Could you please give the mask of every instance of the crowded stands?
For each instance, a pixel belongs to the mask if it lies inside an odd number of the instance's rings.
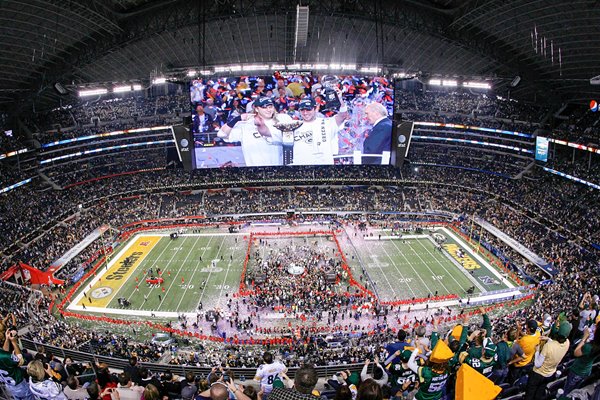
[[[599,378],[600,336],[594,335],[598,320],[600,201],[599,191],[545,172],[529,158],[506,152],[489,152],[475,146],[438,146],[426,141],[415,142],[409,154],[410,162],[401,169],[371,166],[219,169],[184,172],[166,162],[167,145],[44,166],[36,171],[33,182],[0,195],[0,244],[3,272],[19,261],[43,270],[95,229],[106,224],[116,237],[126,224],[152,219],[157,229],[177,217],[198,216],[217,222],[227,220],[227,215],[261,213],[263,219],[279,219],[268,214],[290,209],[300,212],[350,211],[367,213],[369,226],[386,226],[399,218],[385,212],[403,212],[410,221],[426,220],[426,213],[442,213],[467,235],[477,235],[480,242],[502,259],[519,278],[536,286],[535,297],[524,304],[513,304],[505,310],[467,307],[454,309],[393,311],[381,319],[375,308],[358,315],[351,313],[347,298],[330,297],[330,303],[318,301],[299,288],[274,295],[254,294],[249,305],[232,300],[233,316],[221,316],[220,327],[240,339],[295,338],[285,343],[220,343],[184,338],[168,343],[139,339],[135,329],[120,330],[102,321],[95,327],[62,316],[51,308],[51,297],[64,298],[64,289],[50,286],[33,289],[7,282],[0,285],[0,308],[5,348],[18,355],[10,368],[26,367],[28,373],[11,371],[13,381],[4,384],[17,398],[98,398],[118,400],[114,392],[138,398],[200,399],[210,397],[210,385],[234,374],[252,377],[267,360],[266,350],[291,369],[312,363],[327,380],[317,386],[323,397],[341,399],[384,398],[451,399],[458,390],[457,371],[466,363],[502,387],[501,397],[553,398],[583,390]],[[42,143],[125,128],[167,124],[188,112],[187,94],[175,91],[167,96],[118,98],[64,107],[26,121],[32,137],[2,139],[2,153],[36,140]],[[544,128],[541,122],[550,110],[497,97],[463,92],[400,91],[397,110],[406,119],[456,123],[530,132]],[[341,273],[339,261],[308,242],[297,248],[282,249],[270,258],[257,254],[251,261],[253,277],[262,276],[271,285],[288,283],[278,266],[313,262],[320,270]],[[328,329],[305,325],[300,331],[260,326],[260,311],[280,306],[289,295],[309,308],[315,319],[336,303],[342,303],[338,320],[328,320]],[[553,275],[534,265],[491,233],[475,231],[470,218],[477,215],[552,263],[558,273]],[[70,282],[76,273],[89,270],[106,245],[99,239],[57,271],[55,276]],[[568,153],[548,166],[597,183],[598,160],[570,160]],[[249,384],[238,379],[238,386],[229,387],[229,397],[240,399],[278,396],[273,384]],[[164,324],[202,334],[210,333],[217,322],[199,317],[195,319],[182,318]],[[583,116],[567,127],[569,140],[598,139],[596,128],[588,129]],[[28,177],[2,160],[3,185]],[[303,284],[317,292],[329,291],[324,275],[316,274]],[[58,348],[81,352],[83,364],[57,355]],[[37,353],[25,352],[16,339],[16,330]],[[334,220],[344,226],[357,222],[350,216]],[[240,308],[253,317],[237,317]],[[60,150],[67,154],[75,149],[67,145]],[[500,135],[489,141],[507,143]],[[546,350],[534,351],[540,340]],[[547,388],[549,397],[535,397]],[[101,355],[115,364],[94,359]],[[142,136],[125,139],[132,144]],[[363,394],[372,389],[375,398]]]

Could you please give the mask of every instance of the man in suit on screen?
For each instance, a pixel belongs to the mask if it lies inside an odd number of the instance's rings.
[[[363,153],[371,156],[362,156],[362,164],[381,164],[381,157],[372,156],[373,155],[381,155],[385,151],[391,151],[392,126],[392,122],[388,117],[387,109],[381,103],[373,102],[365,107],[365,114],[368,121],[373,127],[367,138],[363,142]]]

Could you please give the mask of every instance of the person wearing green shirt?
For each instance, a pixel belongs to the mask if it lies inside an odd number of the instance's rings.
[[[20,368],[24,363],[24,359],[19,346],[17,332],[14,330],[10,330],[4,333],[5,338],[3,346],[0,350],[0,382],[4,382],[7,389],[16,400],[34,400],[34,397],[30,390],[28,382],[24,377],[24,371]]]
[[[591,342],[587,342],[590,336],[590,330],[587,326],[584,330],[582,339],[577,345],[574,350],[575,361],[573,363],[570,367],[566,382],[565,384],[563,396],[566,396],[575,389],[591,374],[594,361],[600,356],[600,331],[598,330],[600,327],[600,323],[597,323],[594,338]]]

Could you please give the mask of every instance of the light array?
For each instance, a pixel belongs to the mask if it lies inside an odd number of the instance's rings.
[[[114,86],[112,89],[112,93],[126,93],[132,91],[138,91],[142,90],[142,84],[134,84],[132,85],[124,85]],[[90,89],[80,90],[78,93],[79,97],[96,96],[106,94],[110,91],[106,88],[96,88],[94,89]]]
[[[433,78],[428,81],[429,85],[449,87],[455,87],[459,86],[458,80],[452,79],[447,79]],[[461,83],[461,86],[466,88],[483,89],[491,89],[491,84],[487,82],[466,81]]]

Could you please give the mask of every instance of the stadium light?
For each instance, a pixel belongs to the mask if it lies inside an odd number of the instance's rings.
[[[442,85],[441,80],[439,79],[430,79],[429,82],[430,85]]]
[[[272,66],[271,64],[271,69],[274,70],[281,70],[285,69],[285,65],[281,64],[273,64]]]
[[[344,70],[356,70],[356,65],[354,64],[341,64],[341,69]]]
[[[241,71],[242,70],[242,66],[240,65],[233,65],[229,66],[229,69],[233,72]]]
[[[190,77],[192,77],[196,75],[197,71],[195,70],[190,70],[187,72],[187,76]]]
[[[92,96],[100,95],[108,93],[108,90],[104,88],[100,88],[102,89],[97,89],[83,90],[79,91],[79,97]]]
[[[142,86],[139,84],[134,84],[132,87],[133,91],[137,91],[142,90]]]
[[[471,82],[465,82],[463,83],[463,87],[479,89],[491,89],[491,85],[489,83],[485,82],[473,82],[469,81]]]
[[[458,85],[457,81],[455,80],[443,80],[442,82],[442,86],[451,87],[457,87]]]
[[[166,83],[166,78],[164,77],[158,77],[152,80],[152,84],[162,84]]]
[[[117,86],[113,88],[113,93],[121,93],[128,92],[132,90],[132,87],[129,85],[125,85],[127,86]]]
[[[241,68],[245,71],[252,71],[267,70],[269,69],[269,65],[263,64],[252,64],[250,65],[245,65]]]
[[[378,67],[362,67],[361,69],[360,67],[360,72],[367,73],[379,73],[381,69]]]

